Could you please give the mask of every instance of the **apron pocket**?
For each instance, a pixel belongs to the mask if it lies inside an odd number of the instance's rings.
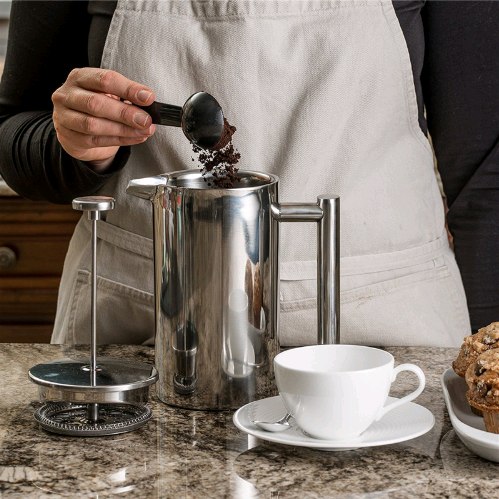
[[[448,266],[444,264],[436,268],[414,272],[414,268],[404,269],[406,275],[363,286],[348,289],[348,276],[342,277],[342,290],[340,313],[340,336],[342,344],[359,344],[375,346],[437,346],[456,347],[460,345],[463,337],[470,334],[469,323],[459,297],[459,290]],[[293,346],[315,344],[317,340],[316,281],[311,279],[296,281],[281,281],[280,343],[284,346]],[[440,258],[424,265],[433,265],[437,260],[440,264],[444,259]],[[366,279],[373,280],[373,274],[366,274]],[[361,276],[354,276],[357,282]]]
[[[134,344],[151,343],[154,338],[154,299],[152,294],[102,277],[97,276],[97,344]],[[75,289],[71,305],[68,326],[68,335],[73,338],[73,344],[89,344],[91,332],[91,297],[90,274],[87,270],[78,270]]]

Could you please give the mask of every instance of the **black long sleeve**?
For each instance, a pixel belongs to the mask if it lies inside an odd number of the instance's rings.
[[[423,15],[425,30],[426,50],[422,82],[427,113],[428,128],[432,138],[438,165],[449,206],[448,225],[454,239],[454,249],[466,292],[473,331],[499,320],[499,1],[456,2],[427,2]]]
[[[104,174],[97,174],[83,162],[73,158],[64,151],[58,141],[52,120],[52,108],[51,95],[66,79],[72,68],[89,66],[88,50],[89,30],[92,17],[87,11],[88,2],[76,1],[69,2],[59,1],[16,1],[12,4],[6,62],[0,88],[0,173],[11,187],[19,194],[32,200],[45,199],[55,203],[70,203],[74,197],[94,193],[112,176],[124,166],[130,153],[130,147],[121,147],[110,169]]]

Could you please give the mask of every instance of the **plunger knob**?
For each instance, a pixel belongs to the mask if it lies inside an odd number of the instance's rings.
[[[80,197],[73,200],[72,205],[73,209],[79,211],[95,212],[108,211],[114,209],[115,202],[114,198],[110,197],[102,196],[88,196],[86,197]]]

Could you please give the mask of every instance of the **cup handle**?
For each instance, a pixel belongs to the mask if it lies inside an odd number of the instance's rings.
[[[423,371],[417,366],[413,364],[401,364],[394,369],[392,373],[391,383],[394,382],[398,374],[402,371],[410,371],[416,374],[419,380],[419,386],[415,391],[392,403],[387,406],[383,407],[378,415],[375,420],[378,421],[388,412],[395,408],[413,400],[419,396],[424,389],[425,385],[425,376]]]

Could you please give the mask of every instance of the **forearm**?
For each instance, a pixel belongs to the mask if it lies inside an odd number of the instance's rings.
[[[122,147],[113,161],[104,171],[98,166],[92,167],[69,156],[62,148],[56,136],[52,119],[52,93],[64,82],[72,68],[89,66],[87,46],[91,17],[87,12],[87,2],[73,1],[43,2],[14,1],[12,6],[7,53],[4,72],[0,86],[0,173],[11,187],[21,195],[31,199],[44,199],[57,203],[69,203],[75,197],[93,193],[100,189],[113,174],[123,168],[130,153],[129,147]]]
[[[3,119],[0,129],[0,174],[15,191],[22,196],[34,200],[42,199],[61,204],[70,203],[74,197],[93,194],[98,190],[118,171],[125,166],[130,153],[130,147],[121,147],[112,163],[103,173],[99,173],[99,169],[91,168],[86,164],[71,157],[61,147],[56,137],[51,111],[25,111]]]

